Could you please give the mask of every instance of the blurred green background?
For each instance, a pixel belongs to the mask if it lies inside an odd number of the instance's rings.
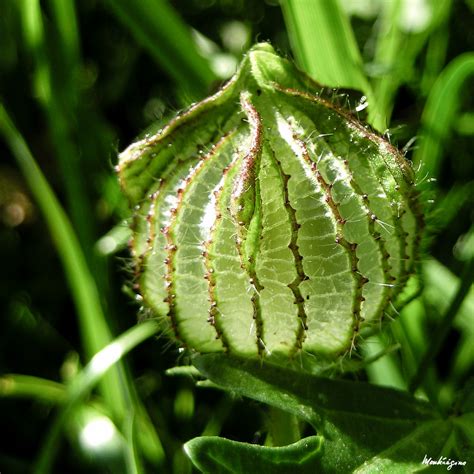
[[[360,52],[360,84],[367,84],[389,127],[373,123],[414,162],[429,217],[426,255],[420,263],[424,285],[423,295],[404,308],[401,319],[380,339],[367,344],[366,352],[400,341],[403,349],[373,365],[360,377],[406,389],[426,354],[427,374],[420,391],[443,409],[449,407],[474,370],[474,295],[471,287],[474,248],[473,219],[474,52],[474,2],[470,0],[344,0],[332,11],[333,0],[295,1],[211,0],[43,0],[2,0],[0,4],[0,99],[68,215],[79,246],[59,230],[65,226],[43,188],[34,185],[34,166],[12,144],[12,132],[2,111],[0,151],[0,251],[2,266],[0,340],[0,414],[4,440],[0,448],[0,472],[17,473],[54,463],[54,472],[192,472],[181,448],[184,441],[202,434],[221,434],[234,439],[261,442],[265,436],[266,413],[255,405],[215,391],[195,388],[191,377],[167,377],[164,370],[187,360],[164,340],[149,339],[127,356],[126,363],[110,373],[90,398],[87,391],[62,420],[64,438],[54,433],[56,409],[67,400],[66,387],[94,353],[113,338],[134,325],[140,304],[134,303],[124,221],[128,216],[127,204],[122,197],[113,170],[117,154],[154,122],[160,121],[210,93],[231,76],[243,53],[256,41],[270,41],[282,55],[293,57],[318,80],[329,85],[357,86],[358,81],[346,83],[329,74],[348,54],[333,48],[341,38],[339,15],[352,27],[351,38]],[[450,307],[462,280],[465,284],[457,305]],[[305,22],[305,8],[312,8],[317,20]],[[439,340],[439,348],[429,347],[432,340]],[[104,433],[98,441],[91,433]],[[8,375],[21,373],[35,378]],[[81,249],[85,260],[78,263]]]

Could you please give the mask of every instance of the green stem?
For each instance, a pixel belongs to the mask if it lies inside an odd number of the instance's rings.
[[[301,436],[298,418],[292,414],[275,407],[270,407],[268,415],[268,428],[269,428],[267,440],[275,447],[288,445],[300,440]]]

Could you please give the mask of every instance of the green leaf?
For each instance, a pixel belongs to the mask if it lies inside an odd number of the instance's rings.
[[[427,422],[422,424],[411,433],[401,439],[388,448],[364,463],[364,464],[354,471],[354,474],[367,474],[383,472],[393,474],[403,474],[420,471],[423,467],[422,462],[426,453],[440,453],[451,434],[452,430],[450,423],[441,421]],[[436,455],[429,456],[436,459]]]
[[[353,382],[345,380],[333,380],[260,362],[209,354],[195,357],[192,363],[210,380],[223,388],[285,410],[298,416],[312,424],[320,435],[325,438],[324,453],[320,461],[323,472],[349,472],[377,456],[382,457],[384,452],[394,453],[390,459],[396,461],[399,451],[402,463],[421,462],[427,438],[435,427],[440,433],[440,444],[445,442],[444,432],[451,433],[428,404],[402,392],[361,382]],[[415,440],[419,448],[410,453],[405,448],[411,440]],[[437,442],[433,446],[433,456],[440,452]]]
[[[467,467],[473,468],[474,464],[474,412],[470,412],[465,414],[454,420],[456,443],[459,459],[467,462]]]
[[[73,1],[50,0],[54,23],[54,29],[50,23],[44,21],[42,8],[38,0],[23,0],[18,3],[20,9],[25,49],[33,61],[33,79],[34,95],[41,106],[48,123],[48,127],[58,165],[63,178],[68,210],[78,238],[85,253],[85,257],[89,259],[88,250],[92,245],[94,229],[90,217],[92,205],[90,204],[83,177],[84,169],[80,162],[81,148],[76,141],[77,127],[71,117],[76,117],[79,113],[79,94],[78,81],[80,66],[79,39]],[[99,347],[92,348],[89,354],[92,355]]]
[[[261,474],[314,473],[314,466],[321,453],[322,438],[318,436],[311,436],[285,447],[267,447],[233,441],[213,436],[196,438],[188,442],[184,446],[185,451],[192,461],[202,472],[216,474],[261,472]]]

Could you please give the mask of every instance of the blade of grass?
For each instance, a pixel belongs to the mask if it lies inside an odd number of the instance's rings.
[[[454,349],[454,353],[451,361],[448,381],[459,389],[463,379],[468,376],[469,372],[474,366],[474,289],[471,289],[464,300],[452,325],[460,335],[461,339]],[[426,300],[430,302],[431,308],[435,308],[441,314],[435,318],[431,318],[431,324],[440,324],[441,319],[441,315],[447,312],[449,308],[449,302],[453,300],[457,291],[460,286],[460,279],[452,273],[442,264],[434,260],[428,260],[423,264],[426,283]],[[473,257],[473,253],[467,253],[464,260],[466,261]]]
[[[365,369],[368,377],[371,382],[380,385],[406,390],[407,385],[402,374],[399,362],[395,354],[391,353],[387,353],[368,365]],[[364,355],[364,359],[368,360],[374,357],[378,354],[386,352],[389,345],[389,343],[384,336],[375,335],[369,338],[365,341],[361,349]]]
[[[74,4],[72,0],[48,0],[54,23],[55,38],[52,42],[56,49],[57,63],[52,63],[48,52],[45,29],[39,0],[24,1],[20,4],[23,20],[23,28],[26,42],[33,54],[36,64],[36,90],[47,117],[55,150],[64,179],[68,201],[76,231],[82,244],[82,250],[77,246],[78,255],[85,261],[75,267],[79,276],[85,270],[89,274],[83,279],[94,293],[90,299],[91,312],[86,311],[87,303],[78,303],[86,295],[87,291],[82,295],[76,294],[72,285],[73,294],[76,298],[76,307],[85,306],[78,313],[82,340],[86,357],[89,358],[109,342],[111,337],[106,320],[98,299],[98,283],[103,289],[106,278],[104,271],[104,261],[96,261],[92,252],[93,247],[91,209],[83,185],[82,169],[79,161],[80,149],[73,139],[74,134],[81,136],[81,129],[74,129],[74,124],[78,122],[72,118],[79,115],[79,96],[77,80],[80,67],[80,48]],[[144,453],[151,462],[159,464],[163,460],[164,455],[161,443],[147,414],[135,392],[134,386],[126,369],[119,364],[118,369],[106,377],[100,388],[111,411],[119,420],[123,419],[127,410],[134,409],[141,426],[140,440]],[[95,280],[87,267],[86,260],[94,271]],[[77,277],[76,291],[81,285]],[[69,269],[65,265],[68,278]]]
[[[425,59],[425,64],[423,70],[423,74],[421,82],[421,89],[426,97],[428,94],[439,75],[445,64],[449,38],[449,30],[446,22],[439,26],[430,36],[427,43],[427,49]]]
[[[424,306],[420,300],[416,300],[407,306],[402,312],[399,318],[390,326],[396,340],[400,342],[404,379],[410,379],[416,371],[418,362],[426,348],[425,335],[423,331],[424,327],[423,325],[425,318],[425,310]],[[430,368],[425,381],[421,387],[429,399],[435,407],[439,407],[439,402],[438,398],[440,383],[434,368]]]
[[[93,240],[93,232],[87,193],[84,192],[84,181],[79,159],[80,153],[73,139],[71,125],[76,114],[75,106],[78,102],[77,91],[75,84],[79,68],[78,59],[78,40],[75,32],[74,7],[67,2],[53,2],[55,18],[59,21],[56,26],[59,34],[51,43],[57,47],[61,45],[58,51],[60,57],[56,64],[52,64],[47,45],[45,26],[39,0],[23,0],[19,3],[25,44],[32,56],[35,65],[34,78],[35,94],[46,116],[50,133],[58,163],[63,179],[68,208],[77,234],[84,250],[92,248]]]
[[[192,99],[200,99],[209,92],[209,87],[216,78],[208,63],[198,52],[191,35],[189,27],[185,24],[166,0],[149,0],[145,2],[138,0],[108,0],[107,4],[111,10],[117,17],[130,31],[138,43],[142,45],[157,62],[177,83],[185,89]]]
[[[77,374],[67,389],[67,401],[57,415],[45,439],[33,472],[37,474],[45,474],[51,472],[53,461],[58,448],[62,429],[75,408],[81,404],[101,378],[130,351],[142,342],[156,334],[160,331],[160,324],[155,320],[149,320],[128,330],[96,354],[82,371]],[[132,456],[129,460],[133,468],[128,472],[142,472]]]
[[[361,57],[348,16],[341,8],[338,0],[283,0],[281,4],[293,51],[301,68],[317,81],[324,85],[357,89],[362,91],[366,94],[369,104],[369,122],[376,128],[382,131],[386,128],[385,117],[379,113],[377,104],[373,98],[373,92],[363,70],[363,65]]]
[[[471,195],[471,191],[474,187],[474,181],[470,181],[464,184],[454,184],[444,196],[439,196],[437,200],[436,207],[430,217],[435,229],[439,232],[448,227],[459,215],[459,213],[462,208],[468,201]]]
[[[434,335],[431,339],[430,344],[421,361],[416,372],[409,385],[409,391],[414,392],[423,381],[428,369],[437,355],[464,300],[470,291],[472,283],[474,279],[474,258],[471,257],[469,261],[465,264],[461,278],[459,288],[455,296]]]
[[[0,377],[0,397],[31,398],[54,404],[59,404],[64,403],[67,398],[66,387],[65,385],[45,379],[28,375],[14,374],[8,374]]]
[[[367,85],[367,81],[363,73],[361,57],[348,19],[340,7],[338,1],[332,0],[284,0],[281,4],[294,53],[300,66],[308,73],[322,83],[338,87],[354,88],[364,90]]]
[[[58,30],[61,41],[59,45],[62,51],[61,58],[62,61],[69,61],[64,64],[64,71],[72,75],[70,81],[72,82],[76,80],[75,74],[79,71],[76,70],[80,60],[80,45],[79,34],[74,3],[72,0],[49,0],[50,8],[53,14],[54,23]]]
[[[128,220],[124,220],[111,229],[95,243],[95,251],[102,256],[108,256],[125,249],[132,235]]]
[[[142,465],[140,458],[138,454],[136,439],[137,437],[137,425],[135,417],[133,414],[130,414],[127,419],[125,425],[124,432],[124,436],[126,441],[125,460],[126,464],[127,474],[141,474],[145,472]]]
[[[380,114],[386,118],[389,124],[396,93],[401,84],[405,83],[413,77],[415,60],[430,36],[431,32],[448,19],[450,12],[451,0],[444,0],[437,2],[436,8],[428,5],[428,12],[419,11],[419,7],[403,0],[393,0],[380,3],[382,11],[378,25],[378,31],[373,62],[376,70],[381,71],[380,77],[375,77],[373,82],[375,98],[378,105]],[[426,24],[418,24],[417,21],[426,21]]]
[[[94,279],[88,268],[77,238],[67,217],[33,157],[26,143],[11,121],[4,107],[0,103],[0,133],[8,144],[33,193],[43,214],[62,262],[78,314],[87,354],[97,352],[111,341],[112,337],[103,313]],[[145,411],[141,405],[124,367],[120,363],[115,371],[108,374],[101,385],[101,389],[109,409],[119,420],[123,420],[128,409],[134,409],[141,422],[149,451],[154,451],[154,455],[149,458],[159,463],[165,458],[160,441]]]
[[[101,307],[100,298],[93,277],[88,268],[79,243],[68,218],[33,157],[25,141],[13,124],[2,104],[0,104],[0,132],[9,146],[43,214],[63,265],[79,316],[80,323],[87,354],[93,354],[106,345],[112,338]],[[111,395],[112,399],[116,399],[117,395]]]
[[[456,115],[462,100],[461,91],[468,78],[474,76],[474,53],[470,52],[456,57],[442,72],[435,83],[427,100],[422,117],[422,136],[413,159],[415,165],[421,164],[431,177],[435,177],[439,174],[444,146],[452,130],[452,126],[455,122]]]

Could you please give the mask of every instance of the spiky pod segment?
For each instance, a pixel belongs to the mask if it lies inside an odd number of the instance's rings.
[[[204,353],[223,351],[249,357],[268,357],[279,361],[307,355],[317,361],[335,361],[355,347],[361,330],[376,326],[391,301],[401,292],[416,263],[423,221],[411,167],[398,150],[331,101],[288,61],[279,57],[268,44],[258,44],[247,54],[234,78],[218,92],[179,115],[162,130],[135,143],[120,154],[117,170],[121,186],[135,211],[132,248],[136,286],[146,306],[167,324],[168,333],[188,349]]]

